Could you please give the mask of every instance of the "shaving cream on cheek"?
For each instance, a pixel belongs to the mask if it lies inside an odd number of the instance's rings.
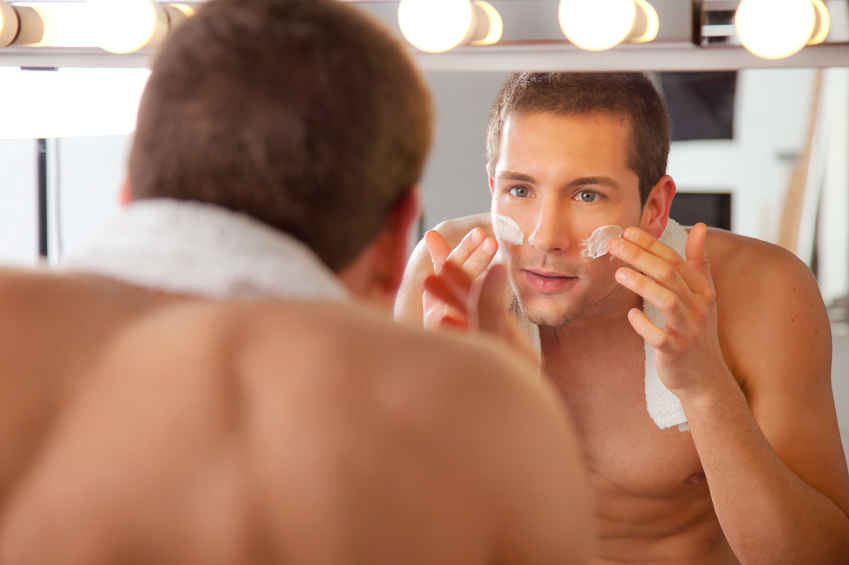
[[[524,241],[524,235],[516,222],[512,219],[503,215],[492,213],[492,221],[493,229],[496,236],[497,240],[519,246],[523,245]]]
[[[607,245],[613,239],[623,236],[624,230],[619,226],[611,225],[613,226],[604,226],[595,230],[590,237],[583,242],[582,247],[584,248],[581,252],[582,257],[590,259],[595,259],[603,256],[608,253]]]

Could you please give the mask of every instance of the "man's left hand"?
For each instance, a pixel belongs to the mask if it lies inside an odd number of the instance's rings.
[[[691,229],[686,246],[686,260],[674,250],[639,228],[629,227],[621,238],[613,239],[607,247],[613,256],[631,265],[634,269],[623,267],[616,271],[617,282],[639,295],[659,309],[667,319],[665,327],[660,329],[639,309],[631,309],[628,315],[631,325],[656,351],[656,363],[659,375],[666,387],[682,399],[710,390],[715,380],[733,378],[724,360],[718,338],[716,296],[706,248],[707,226],[698,224]]]

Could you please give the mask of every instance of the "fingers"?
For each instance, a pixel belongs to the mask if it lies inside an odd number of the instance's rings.
[[[452,307],[462,312],[466,312],[466,302],[459,297],[448,285],[444,280],[436,276],[428,276],[424,282],[425,291],[431,293],[435,298]]]
[[[434,266],[434,272],[438,273],[449,256],[452,250],[450,246],[442,234],[434,230],[431,230],[426,233],[424,238],[432,259]]]
[[[685,261],[677,252],[655,240],[653,246],[647,239],[640,237],[638,244],[624,238],[612,240],[608,245],[612,255],[652,278],[660,284],[676,293],[683,294],[690,290],[689,286],[680,273],[681,265],[687,266]],[[652,237],[638,229],[638,231],[647,238]],[[617,280],[621,277],[617,276]]]
[[[628,263],[668,288],[682,294],[687,290],[698,293],[713,291],[712,281],[705,277],[703,273],[697,270],[675,250],[659,241],[648,233],[635,227],[629,227],[621,239],[611,241],[608,248],[614,256]],[[621,248],[617,247],[621,242]]]
[[[676,293],[666,288],[644,275],[628,268],[619,268],[616,273],[616,280],[623,286],[634,292],[655,306],[663,313],[671,327],[680,328],[685,327],[688,321],[684,304]]]
[[[467,234],[461,242],[450,254],[448,260],[464,268],[471,278],[476,278],[485,272],[492,261],[497,250],[497,244],[495,238],[486,238],[486,232],[480,228],[475,228]]]
[[[486,238],[483,242],[471,255],[463,264],[463,269],[473,278],[477,278],[487,271],[493,260],[498,249],[498,245],[495,238]]]
[[[686,246],[686,257],[687,263],[709,280],[712,280],[706,244],[707,236],[707,226],[703,223],[698,223],[691,229]]]
[[[646,342],[657,350],[663,350],[667,343],[669,338],[665,331],[654,324],[643,312],[638,309],[631,309],[628,315],[629,321],[634,329]]]

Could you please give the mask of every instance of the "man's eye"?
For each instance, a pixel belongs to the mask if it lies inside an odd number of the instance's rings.
[[[600,194],[593,191],[586,190],[578,193],[578,199],[582,201],[587,203],[594,202],[602,198]]]
[[[529,196],[529,189],[526,187],[512,187],[507,191],[512,195],[519,198],[523,198]]]

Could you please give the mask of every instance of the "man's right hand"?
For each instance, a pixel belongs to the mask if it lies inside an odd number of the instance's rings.
[[[423,305],[425,327],[432,328],[450,327],[473,333],[482,332],[491,334],[503,339],[533,361],[538,362],[538,356],[533,347],[518,328],[507,308],[506,295],[509,283],[506,268],[502,265],[490,266],[498,248],[495,238],[487,238],[483,229],[477,228],[468,233],[454,250],[439,232],[431,231],[425,235],[425,241],[434,264],[434,275],[427,277],[424,282]]]
[[[446,325],[471,329],[467,315],[469,293],[473,290],[471,285],[467,289],[461,281],[466,278],[473,282],[487,272],[498,248],[495,238],[487,237],[484,229],[476,228],[468,233],[453,251],[442,234],[434,230],[427,232],[424,239],[431,256],[435,277],[439,278],[445,265],[450,264],[460,269],[467,277],[460,276],[455,272],[453,277],[447,278],[444,282],[452,286],[450,294],[455,300],[443,300],[438,294],[431,291],[426,284],[423,296],[424,324],[426,328],[439,328]],[[462,308],[455,305],[457,301],[463,302]]]

